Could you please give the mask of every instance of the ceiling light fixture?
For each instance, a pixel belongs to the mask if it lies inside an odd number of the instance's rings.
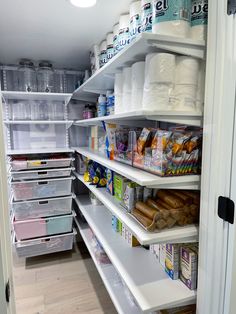
[[[70,3],[75,6],[78,7],[86,8],[87,7],[91,7],[95,5],[96,4],[96,0],[70,0]]]

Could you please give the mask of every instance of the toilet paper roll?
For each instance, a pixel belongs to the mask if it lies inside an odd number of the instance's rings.
[[[197,85],[198,81],[199,69],[199,60],[196,59],[191,57],[181,56],[176,58],[176,62],[175,81],[176,84],[184,84]]]
[[[119,96],[122,95],[123,91],[123,74],[121,73],[116,73],[115,75],[114,88],[114,92],[115,96]]]
[[[113,58],[114,54],[113,43],[113,33],[108,33],[107,36],[106,40],[107,44],[107,61],[108,61]]]
[[[135,1],[130,4],[130,40],[134,40],[139,33],[141,33],[141,1],[139,0],[140,1]]]
[[[155,84],[151,84],[147,86],[149,87],[144,86],[143,97],[143,101],[142,108],[145,110],[150,110],[154,111],[161,110],[169,110],[170,108],[170,93],[171,95],[173,89],[173,85],[171,84],[164,84],[159,83]]]
[[[131,106],[129,108],[130,110],[128,111],[132,112],[135,111],[140,110],[142,109],[143,99],[143,87],[142,89],[138,89],[132,90],[131,99]]]
[[[122,95],[115,95],[115,101],[114,105],[115,109],[114,107],[115,114],[119,114],[119,113],[123,112],[122,103]]]
[[[132,68],[130,67],[125,67],[125,69],[124,67],[122,71],[123,81],[123,89],[122,87],[123,95],[125,94],[123,93],[130,93],[131,95],[132,87]]]
[[[152,1],[148,0],[142,0],[141,3],[141,31],[144,32],[152,32],[152,26],[153,14],[153,10]]]
[[[191,24],[191,0],[187,0],[183,1],[181,0],[169,1],[165,1],[153,0],[153,22],[152,31],[153,33],[167,35],[179,37],[185,37],[185,38],[189,37],[190,30]]]
[[[173,108],[174,110],[181,111],[191,111],[196,112],[196,104],[197,86],[195,85],[175,85],[174,92],[174,101],[172,102]]]
[[[191,38],[198,40],[206,40],[207,34],[208,14],[208,0],[192,0],[192,4],[191,21]]]
[[[114,55],[116,55],[119,51],[119,23],[118,23],[114,25],[113,28],[113,41]]]
[[[122,113],[129,112],[131,107],[131,91],[129,92],[123,92],[122,97],[122,104],[121,111]]]
[[[196,110],[201,113],[203,113],[204,102],[205,92],[205,69],[206,67],[205,62],[201,62],[200,67],[200,69],[198,79],[197,91],[196,98]]]
[[[129,14],[123,14],[125,15],[121,15],[119,21],[119,51],[123,49],[123,48],[129,44],[130,40],[129,26],[130,20]]]
[[[107,45],[106,40],[105,40],[101,42],[100,47],[100,67],[104,66],[107,62]]]
[[[145,85],[155,83],[174,83],[175,73],[175,55],[167,53],[158,53],[151,55],[146,58],[146,70]]]

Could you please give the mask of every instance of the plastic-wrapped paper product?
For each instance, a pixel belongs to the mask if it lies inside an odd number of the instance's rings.
[[[106,40],[105,40],[101,42],[100,47],[100,67],[103,67],[107,62],[107,44]]]
[[[206,40],[207,34],[208,14],[208,0],[193,0],[192,3],[191,23],[191,38],[199,40]]]
[[[140,1],[135,1],[131,3],[130,8],[130,37],[131,41],[135,39],[138,34],[141,33],[141,1],[139,0]]]
[[[152,1],[150,0],[142,0],[141,3],[141,24],[142,24],[141,28],[142,32],[152,32],[152,25],[153,15],[152,10],[153,12],[152,5]]]
[[[91,71],[93,75],[100,67],[100,50],[98,45],[94,45],[91,50],[90,53],[90,57]]]
[[[114,90],[115,102],[115,114],[118,114],[122,112],[122,102],[123,84],[123,74],[121,73],[116,73],[115,76]]]
[[[176,84],[180,84],[197,85],[198,81],[199,69],[199,60],[195,58],[191,57],[183,56],[181,56],[176,58],[176,65],[175,78],[175,82]]]
[[[113,52],[115,56],[119,51],[119,23],[118,23],[114,25],[113,28]]]
[[[123,84],[122,93],[123,91],[122,98],[122,112],[128,112],[131,105],[131,101],[132,83],[131,79],[132,75],[132,72],[131,67],[125,67],[122,72],[123,74]]]
[[[188,38],[189,37],[191,22],[191,0],[153,0],[153,22],[152,31],[157,34]]]
[[[144,85],[145,69],[145,62],[141,61],[142,62],[137,62],[132,65],[132,87],[131,104],[130,111],[140,110],[142,107],[143,89]]]
[[[107,46],[106,52],[107,54],[107,62],[112,59],[114,55],[113,42],[113,33],[108,33],[107,36],[106,40]]]
[[[129,14],[123,14],[125,15],[121,15],[119,21],[119,48],[118,46],[119,51],[121,50],[130,43],[130,34],[129,30],[130,18]]]

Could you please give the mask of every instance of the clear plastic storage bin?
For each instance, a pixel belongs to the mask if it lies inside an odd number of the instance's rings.
[[[63,177],[67,177],[71,175],[71,171],[75,169],[73,168],[60,168],[62,169],[58,169],[38,170],[34,170],[30,171],[30,170],[23,171],[11,172],[11,176],[13,180],[26,180],[35,179],[48,178]]]
[[[22,241],[16,241],[15,237],[14,239],[14,243],[18,257],[30,257],[48,254],[63,251],[72,250],[74,237],[76,233],[74,230],[73,232],[66,234],[59,235],[30,240]]]
[[[73,176],[68,178],[63,178],[44,180],[27,181],[19,182],[12,182],[11,184],[14,200],[15,201],[24,200],[37,199],[54,197],[61,196],[66,196],[71,194],[71,187]]]
[[[16,221],[19,220],[38,218],[70,214],[71,213],[72,201],[73,196],[71,194],[70,196],[55,198],[45,199],[41,199],[29,201],[12,202],[11,206],[13,211],[14,216]]]
[[[15,124],[9,126],[10,131],[11,145],[11,149],[29,149],[64,148],[68,148],[67,137],[67,124],[32,124],[28,125],[22,124]]]
[[[31,169],[39,169],[58,168],[62,167],[64,168],[69,167],[74,159],[75,158],[61,158],[41,159],[28,159],[28,157],[24,157],[17,159],[13,159],[9,161],[12,170],[15,171]]]
[[[71,232],[72,228],[73,219],[74,215],[70,213],[70,215],[59,216],[53,217],[33,219],[28,220],[18,221],[14,220],[13,223],[15,233],[17,240],[21,240],[39,237],[52,235]]]

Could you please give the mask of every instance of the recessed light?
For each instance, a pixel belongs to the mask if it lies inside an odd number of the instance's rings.
[[[96,0],[70,0],[70,3],[75,6],[78,7],[86,8],[87,7],[91,7],[95,5],[96,4]]]

